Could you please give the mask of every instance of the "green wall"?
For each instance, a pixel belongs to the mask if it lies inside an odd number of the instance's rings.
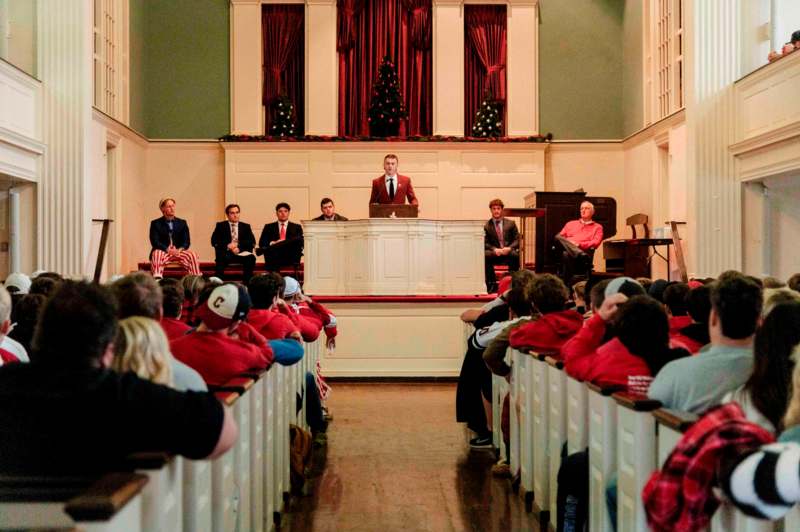
[[[541,133],[552,132],[556,140],[577,139],[620,139],[623,134],[622,102],[623,24],[624,0],[540,0],[539,54],[540,128]]]
[[[131,92],[136,95],[131,99],[131,126],[152,139],[202,139],[217,138],[229,132],[230,99],[229,88],[229,0],[131,0]]]
[[[623,31],[623,75],[622,79],[623,125],[623,133],[626,137],[634,133],[643,127],[644,112],[643,107],[643,80],[642,76],[643,62],[643,6],[641,0],[627,0],[625,4]]]

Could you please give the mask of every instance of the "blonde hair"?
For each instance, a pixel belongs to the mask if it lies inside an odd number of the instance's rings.
[[[800,301],[800,294],[788,288],[781,287],[783,288],[766,288],[763,292],[763,304],[761,316],[764,318],[779,304],[794,301]]]
[[[176,204],[177,203],[174,198],[170,197],[164,197],[166,198],[162,198],[159,202],[159,209],[163,209],[165,205],[168,201],[171,201]]]
[[[139,316],[132,316],[119,321],[119,330],[115,346],[115,354],[111,368],[120,373],[131,371],[141,378],[159,384],[173,386],[172,363],[172,357],[167,338],[160,324],[152,319]]]

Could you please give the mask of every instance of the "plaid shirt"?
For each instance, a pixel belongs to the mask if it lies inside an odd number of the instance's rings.
[[[707,528],[713,514],[721,503],[711,489],[719,486],[719,465],[727,464],[729,459],[750,452],[763,444],[774,441],[774,436],[763,428],[747,421],[739,405],[735,403],[729,403],[710,410],[687,430],[667,459],[661,470],[654,472],[645,486],[642,495],[649,525],[653,531],[693,531]]]

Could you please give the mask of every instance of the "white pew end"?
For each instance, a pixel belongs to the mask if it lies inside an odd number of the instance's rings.
[[[557,502],[558,474],[561,463],[561,454],[567,435],[566,431],[567,417],[566,374],[563,370],[563,361],[549,356],[546,359],[548,375],[549,394],[548,401],[549,412],[548,425],[548,437],[547,446],[549,458],[549,518],[551,526],[555,529],[557,518]]]
[[[602,388],[591,383],[586,383],[588,399],[588,408],[589,432],[588,436],[589,458],[589,496],[590,502],[589,509],[589,531],[609,532],[613,530],[607,510],[605,493],[606,485],[612,474],[616,472],[617,464],[617,434],[616,430],[617,418],[616,401],[610,396],[617,389],[613,388]]]

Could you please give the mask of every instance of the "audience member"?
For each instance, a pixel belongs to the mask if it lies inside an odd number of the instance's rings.
[[[324,328],[326,336],[326,344],[329,348],[335,345],[335,338],[337,333],[335,316],[324,306],[314,301],[303,293],[297,280],[287,275],[284,279],[284,286],[283,301],[277,301],[279,311],[290,318],[301,334],[304,341],[309,342],[315,342]]]
[[[800,343],[800,300],[776,305],[756,333],[754,344],[754,361],[752,374],[743,386],[725,395],[723,402],[735,401],[740,405],[747,419],[774,433],[780,433],[783,429],[782,418],[787,408],[791,387],[791,377],[796,362],[792,357],[794,350]]]
[[[14,325],[8,336],[12,339],[18,341],[28,354],[31,350],[31,345],[36,325],[38,321],[40,313],[46,301],[46,297],[41,294],[26,294],[13,306],[11,314],[11,321]]]
[[[111,291],[116,297],[118,308],[118,318],[123,319],[133,316],[142,316],[161,323],[163,317],[162,302],[162,289],[153,277],[143,272],[134,272],[120,279],[111,285]],[[175,389],[202,391],[207,389],[204,380],[196,370],[173,357],[169,357]]]
[[[488,318],[490,323],[504,320],[508,313],[505,297],[510,289],[512,281],[511,275],[505,275],[499,282],[495,298],[485,304],[479,308],[472,309],[468,309],[462,312],[460,319],[466,323],[474,323],[485,314],[491,312],[493,315]]]
[[[34,294],[41,294],[48,298],[55,291],[62,281],[62,280],[46,274],[43,274],[32,280],[29,293]]]
[[[796,292],[800,292],[800,273],[793,274],[788,280],[787,283],[788,288]]]
[[[7,290],[12,296],[16,294],[24,295],[29,293],[32,281],[28,276],[22,273],[15,272],[8,275],[4,283],[4,285]]]
[[[175,216],[176,201],[171,198],[164,198],[158,203],[163,216],[150,222],[149,235],[151,246],[150,258],[152,275],[156,278],[163,277],[164,266],[169,263],[179,262],[188,273],[195,275],[201,275],[198,258],[194,251],[189,249],[190,245],[190,235],[188,225],[186,221]]]
[[[572,296],[575,307],[574,310],[582,315],[586,313],[589,309],[586,304],[586,289],[587,281],[581,281],[573,285],[572,290]]]
[[[183,308],[184,295],[182,287],[179,282],[169,279],[173,282],[161,283],[162,301],[162,316],[160,322],[163,329],[169,341],[173,340],[186,334],[191,330],[191,326],[180,320]]]
[[[764,289],[763,296],[764,303],[761,315],[763,319],[779,304],[800,300],[800,294],[787,288],[776,288],[774,289]]]
[[[0,368],[0,424],[3,428],[3,451],[0,455],[0,471],[4,474],[85,474],[113,470],[125,456],[138,451],[160,451],[182,455],[192,459],[217,458],[233,445],[237,436],[237,426],[230,413],[210,393],[180,392],[141,379],[131,373],[120,375],[107,369],[113,358],[113,346],[118,327],[113,295],[104,287],[83,282],[64,281],[45,305],[34,338],[34,356],[32,364],[14,364]]]
[[[711,309],[710,292],[711,290],[709,285],[702,285],[691,289],[687,295],[687,311],[692,319],[692,323],[682,328],[675,334],[671,337],[677,342],[681,342],[693,354],[697,353],[702,348],[710,342],[708,321]]]
[[[692,319],[688,312],[688,295],[690,290],[687,283],[671,283],[665,289],[663,293],[663,302],[665,306],[669,320],[670,339],[674,339],[680,330],[692,323]]]
[[[649,290],[653,283],[653,280],[649,278],[645,277],[637,277],[635,280],[642,286],[646,293],[649,293]]]
[[[786,287],[786,283],[772,276],[767,276],[762,279],[764,289],[774,289]]]
[[[664,292],[670,283],[663,279],[655,279],[650,285],[646,292],[646,293],[659,302],[664,303]]]
[[[198,322],[194,315],[195,310],[198,306],[200,296],[207,283],[205,279],[199,275],[186,275],[181,280],[181,284],[184,293],[184,297],[181,320],[191,326],[195,326]]]
[[[696,413],[701,413],[720,402],[725,394],[736,389],[745,383],[752,371],[753,361],[753,338],[758,322],[762,305],[762,295],[760,287],[750,279],[736,272],[725,272],[711,288],[711,309],[709,320],[710,345],[700,351],[696,356],[682,359],[667,364],[651,384],[648,394],[650,398],[658,400],[667,408]]]
[[[115,343],[115,354],[110,368],[120,373],[132,372],[141,378],[155,383],[173,387],[173,380],[171,362],[172,356],[169,350],[168,341],[163,330],[155,320],[139,316],[132,316],[119,321],[119,330]]]
[[[171,345],[174,356],[200,373],[209,386],[220,386],[235,376],[247,370],[266,369],[273,361],[273,353],[266,339],[249,326],[241,327],[250,309],[250,300],[245,288],[239,285],[228,283],[214,288],[205,304],[201,305],[196,311],[201,322],[195,331],[173,341]]]
[[[275,272],[268,272],[267,274],[254,277],[249,286],[249,292],[252,304],[252,308],[247,317],[247,322],[268,339],[280,339],[291,337],[302,340],[299,329],[287,315],[279,313],[275,308],[282,293],[285,285],[283,278]],[[286,304],[281,299],[281,303]]]
[[[4,338],[8,333],[11,327],[11,323],[10,319],[12,306],[11,296],[8,291],[4,286],[0,286],[0,339]],[[20,362],[19,358],[6,349],[0,348],[0,365],[4,365],[15,362]]]

